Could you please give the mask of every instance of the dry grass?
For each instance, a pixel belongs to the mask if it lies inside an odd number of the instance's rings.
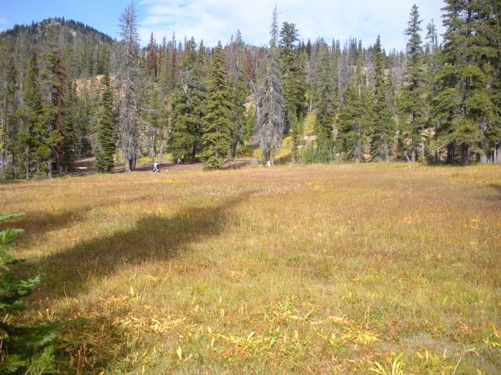
[[[29,301],[31,308],[22,319],[29,319],[37,309],[37,319],[67,321],[57,343],[59,367],[66,373],[282,373],[478,373],[494,374],[500,371],[501,166],[429,167],[393,164],[374,164],[257,168],[220,172],[140,173],[72,178],[0,185],[1,212],[24,212],[28,215],[15,224],[27,231],[18,242],[17,255],[29,260],[18,269],[23,274],[45,273],[43,285]]]

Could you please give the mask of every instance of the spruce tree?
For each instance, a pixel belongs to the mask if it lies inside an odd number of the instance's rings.
[[[32,171],[34,170],[38,171],[40,164],[39,152],[35,152],[38,150],[47,150],[43,146],[40,131],[39,133],[40,125],[39,123],[42,118],[42,95],[39,84],[38,61],[36,51],[32,49],[29,60],[25,79],[25,83],[23,93],[23,105],[20,111],[21,125],[18,135],[19,144],[22,151],[22,155],[26,179],[29,179]]]
[[[96,167],[99,172],[110,172],[114,165],[115,143],[115,126],[113,108],[113,96],[109,71],[107,67],[105,67],[105,73],[102,79],[102,90],[98,124],[97,141],[98,143],[96,153]]]
[[[18,95],[18,69],[15,63],[13,53],[13,45],[9,43],[7,52],[9,57],[6,61],[2,61],[5,65],[1,66],[3,74],[1,78],[4,82],[3,98],[2,105],[2,121],[3,125],[1,142],[2,146],[2,164],[1,169],[6,173],[10,168],[12,178],[16,179],[18,176],[17,164],[19,155],[21,150],[18,143],[18,120],[17,112],[20,105]],[[10,155],[10,165],[9,162],[9,153]]]
[[[394,121],[392,117],[391,109],[387,102],[385,73],[384,54],[382,50],[380,37],[378,35],[374,49],[375,68],[374,75],[374,100],[373,108],[374,116],[370,131],[371,141],[371,152],[372,160],[377,161],[389,161],[392,143],[392,139],[394,135]]]
[[[238,68],[234,76],[229,79],[230,93],[231,98],[230,101],[232,103],[231,110],[231,120],[233,124],[232,129],[232,134],[231,155],[234,159],[237,156],[239,146],[247,140],[247,137],[245,133],[246,110],[245,105],[249,90],[248,86],[245,80],[244,73],[241,68]]]
[[[320,44],[317,72],[317,76],[319,80],[317,106],[317,114],[315,124],[315,130],[317,137],[316,143],[317,147],[317,161],[322,162],[328,162],[333,160],[334,136],[334,112],[335,108],[334,99],[336,95],[336,86],[333,80],[334,78],[332,65],[333,61],[330,54],[329,47],[325,44]]]
[[[249,86],[246,81],[244,69],[245,49],[245,44],[239,30],[230,45],[228,55],[228,81],[230,89],[230,93],[232,106],[231,105],[232,136],[231,155],[234,159],[237,155],[239,146],[248,138],[246,134],[246,110],[245,105],[249,92]]]
[[[40,275],[33,277],[21,279],[17,278],[11,268],[22,261],[7,253],[12,249],[12,245],[16,237],[21,234],[23,230],[10,228],[0,232],[0,335],[1,339],[0,352],[0,373],[4,374],[11,373],[33,373],[28,369],[39,367],[47,369],[47,373],[55,371],[53,349],[47,346],[56,336],[59,323],[41,324],[37,326],[20,326],[7,317],[26,308],[22,299],[29,296],[40,283],[41,279]],[[0,223],[24,216],[23,214],[0,214]]]
[[[432,19],[428,24],[426,38],[427,42],[425,46],[425,80],[428,91],[428,96],[426,102],[426,107],[428,111],[427,116],[430,126],[427,132],[425,141],[429,146],[430,154],[426,156],[436,163],[439,161],[438,144],[438,125],[436,118],[433,114],[434,110],[433,105],[438,94],[438,83],[437,78],[440,67],[439,63],[440,47],[438,43],[438,37],[436,27]],[[430,152],[433,151],[433,156]]]
[[[447,0],[444,9],[444,25],[446,29],[440,61],[441,69],[437,77],[439,92],[435,102],[435,116],[439,124],[438,131],[439,141],[447,147],[447,162],[454,163],[457,153],[462,164],[468,163],[471,152],[486,158],[499,142],[501,135],[499,100],[499,64],[500,60],[498,15],[495,2],[484,2],[457,0]]]
[[[346,154],[348,159],[358,163],[363,160],[368,130],[369,122],[372,117],[372,106],[370,105],[370,96],[366,81],[367,77],[362,73],[362,56],[360,55],[357,61],[355,72],[343,93],[338,123],[339,137],[341,145],[341,151]]]
[[[427,117],[428,113],[427,106],[427,99],[429,95],[425,79],[422,42],[419,32],[421,31],[420,23],[422,22],[419,15],[418,7],[415,4],[412,8],[406,34],[408,36],[407,49],[407,62],[404,74],[404,81],[399,102],[400,117],[401,116],[399,129],[400,137],[404,144],[408,139],[410,142],[410,159],[413,163],[416,159],[420,147],[422,156],[424,152],[424,148],[421,136],[427,125]]]
[[[61,162],[63,169],[67,172],[72,170],[73,163],[77,157],[76,150],[76,143],[77,141],[75,127],[76,120],[75,115],[78,102],[75,86],[73,82],[67,81],[65,91],[66,114],[64,121],[64,126],[63,130],[64,136],[64,140],[62,158]]]
[[[279,45],[280,55],[281,79],[286,110],[286,116],[285,131],[286,133],[291,130],[294,122],[304,117],[305,113],[305,90],[306,86],[304,68],[304,63],[297,44],[299,40],[299,35],[294,23],[283,22],[280,34],[280,41]]]
[[[190,158],[194,162],[200,147],[203,119],[205,114],[206,94],[206,89],[205,78],[202,66],[200,54],[196,48],[197,46],[195,41],[192,37],[186,44],[185,55],[182,61],[180,69],[180,76],[173,94],[171,135],[169,143],[171,151],[175,159],[179,159],[183,162]]]
[[[65,99],[66,77],[64,70],[64,65],[61,60],[61,56],[59,52],[55,47],[47,51],[44,55],[44,65],[40,75],[43,84],[45,88],[46,100],[43,106],[42,115],[40,119],[38,130],[42,141],[43,146],[37,149],[38,156],[42,160],[46,160],[47,164],[48,176],[52,177],[53,165],[54,161],[57,173],[61,173],[65,139],[65,126],[66,106]]]
[[[273,16],[270,44],[265,65],[265,72],[257,94],[257,126],[259,130],[259,137],[263,158],[266,165],[273,165],[275,152],[279,149],[282,143],[282,138],[284,130],[286,113],[285,102],[282,91],[279,52],[277,45],[278,31],[277,9],[275,6]]]
[[[230,88],[226,79],[226,70],[223,49],[221,43],[219,42],[213,53],[213,58],[210,70],[210,79],[208,85],[208,92],[207,113],[204,117],[204,125],[202,138],[203,148],[201,155],[204,162],[204,167],[210,170],[217,169],[221,169],[225,160],[229,157],[233,130],[231,115],[232,104],[230,102],[231,95]]]

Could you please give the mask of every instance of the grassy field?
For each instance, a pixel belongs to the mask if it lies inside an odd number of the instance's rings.
[[[42,285],[28,301],[30,309],[19,319],[43,321],[66,321],[56,343],[58,365],[63,373],[204,374],[290,373],[305,374],[371,373],[386,374],[495,374],[501,372],[501,166],[433,167],[393,163],[376,164],[254,168],[210,173],[198,171],[99,175],[0,185],[0,211],[7,213],[24,212],[28,215],[13,224],[27,231],[17,242],[16,255],[28,260],[17,268],[21,275],[45,274]]]

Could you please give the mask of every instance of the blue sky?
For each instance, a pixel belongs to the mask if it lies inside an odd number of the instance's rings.
[[[170,39],[174,31],[178,40],[193,36],[198,41],[202,39],[207,46],[215,45],[219,40],[224,44],[240,29],[245,42],[256,45],[264,45],[268,43],[272,12],[276,3],[278,8],[280,24],[285,21],[296,24],[301,39],[322,37],[329,42],[333,39],[340,39],[343,43],[349,36],[363,41],[364,45],[373,44],[379,33],[384,48],[388,50],[393,49],[404,50],[406,45],[405,32],[412,4],[417,4],[422,20],[423,30],[432,18],[440,34],[443,32],[440,8],[444,6],[443,0],[270,0],[135,0],[142,45],[146,45],[152,32],[159,43],[163,37]],[[84,23],[117,39],[120,14],[131,0],[0,0],[0,30],[6,30],[17,24],[27,24],[50,17],[63,17]]]

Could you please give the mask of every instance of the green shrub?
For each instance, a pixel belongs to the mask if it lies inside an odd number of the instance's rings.
[[[0,232],[0,344],[0,373],[13,373],[44,374],[53,372],[53,353],[52,348],[46,346],[56,337],[58,323],[42,324],[35,326],[16,326],[11,323],[13,314],[25,308],[22,298],[31,295],[35,287],[39,284],[41,279],[40,275],[25,279],[17,279],[11,270],[10,266],[20,263],[20,260],[8,254],[11,249],[14,239],[24,231],[21,229],[8,229]],[[0,214],[0,223],[24,216],[24,214]]]

